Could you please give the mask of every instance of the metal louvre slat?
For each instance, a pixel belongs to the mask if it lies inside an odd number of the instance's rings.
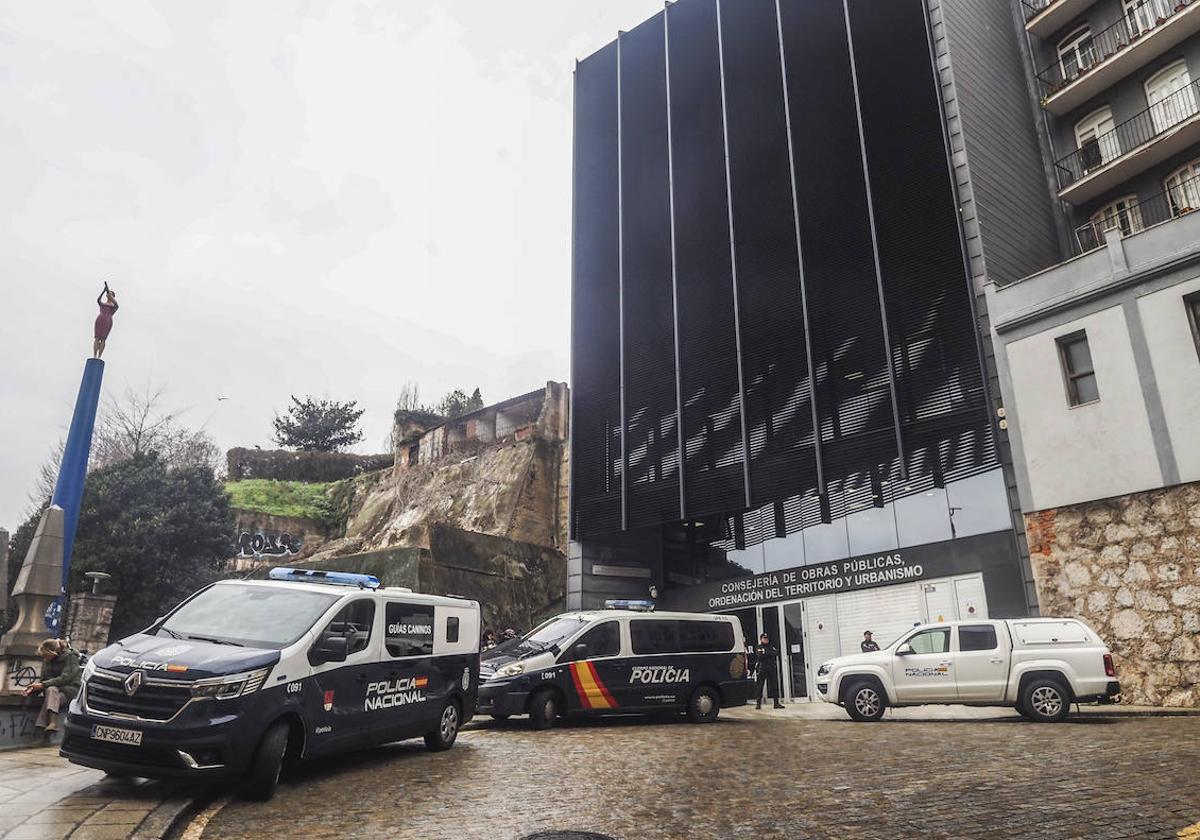
[[[622,281],[624,355],[627,520],[630,528],[680,518],[676,376],[674,333],[664,14],[660,13],[624,35],[620,39],[620,74]]]
[[[574,195],[575,213],[573,244],[572,341],[573,400],[571,453],[572,533],[577,537],[621,529],[620,466],[621,461],[619,276],[617,148],[617,47],[614,42],[579,64],[576,71]]]
[[[811,395],[800,283],[800,268],[789,174],[787,127],[782,105],[782,80],[773,3],[720,1],[720,8],[734,240],[749,460],[751,502],[782,497],[815,483]]]
[[[715,3],[676,3],[667,7],[674,208],[676,303],[678,317],[679,369],[684,447],[685,512],[690,516],[703,516],[742,507],[745,502],[743,450],[734,289],[730,250],[721,102],[721,74]]]

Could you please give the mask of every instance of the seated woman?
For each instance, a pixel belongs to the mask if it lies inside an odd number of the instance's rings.
[[[65,710],[80,689],[81,681],[80,655],[65,640],[47,639],[38,646],[38,653],[44,663],[41,679],[24,689],[23,696],[30,696],[40,692],[44,693],[41,710],[34,726],[43,729],[47,742],[59,728],[59,714]]]

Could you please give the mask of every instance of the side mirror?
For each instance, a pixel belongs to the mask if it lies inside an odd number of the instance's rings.
[[[331,662],[344,662],[348,654],[349,641],[345,636],[325,635],[320,639],[310,655],[310,661],[314,664],[319,664]]]
[[[899,656],[904,656],[913,655],[914,651],[911,645],[907,643],[904,643],[897,648],[896,655]]]
[[[589,656],[589,648],[587,644],[579,643],[574,646],[573,651],[573,659],[577,661],[587,659]]]

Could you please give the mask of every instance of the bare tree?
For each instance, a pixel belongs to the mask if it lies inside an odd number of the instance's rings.
[[[137,454],[155,451],[169,468],[200,466],[217,471],[221,465],[221,452],[216,443],[204,428],[190,428],[181,421],[183,410],[168,410],[163,406],[165,389],[159,387],[147,387],[143,393],[128,387],[120,397],[106,399],[94,428],[89,471],[131,458]],[[40,467],[38,477],[29,498],[32,509],[38,509],[53,493],[63,455],[64,441],[60,440],[48,459]]]
[[[220,451],[215,442],[203,427],[192,429],[181,422],[183,410],[169,410],[164,407],[164,388],[148,386],[143,393],[128,387],[121,397],[108,399],[97,424],[93,439],[91,466],[97,468],[130,458],[137,454],[156,451],[169,468],[201,466],[216,470],[220,463]]]

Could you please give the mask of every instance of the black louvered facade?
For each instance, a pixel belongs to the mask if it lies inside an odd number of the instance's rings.
[[[712,541],[742,547],[999,467],[992,410],[985,383],[923,4],[917,0],[681,0],[580,63],[576,75],[572,342],[571,535],[579,541],[652,526],[704,521]]]

